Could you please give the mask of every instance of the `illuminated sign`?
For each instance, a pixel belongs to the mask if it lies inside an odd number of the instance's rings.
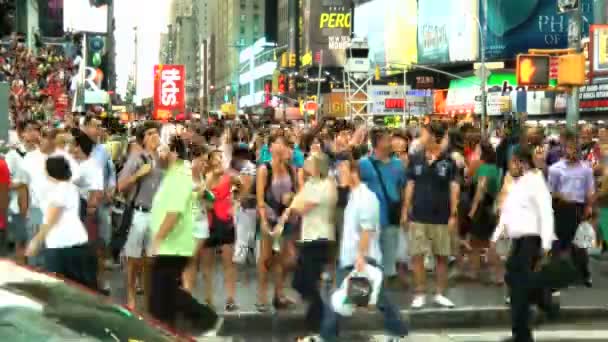
[[[184,65],[156,65],[154,75],[154,118],[158,120],[166,120],[170,118],[175,114],[185,112],[185,69]]]
[[[546,55],[518,55],[517,60],[517,84],[521,86],[548,86],[550,78],[550,56]]]
[[[303,65],[319,64],[319,60],[320,52],[323,51],[323,65],[326,67],[336,67],[344,65],[346,58],[346,49],[350,44],[352,15],[351,17],[352,0],[333,0],[329,1],[307,0],[302,0],[303,13],[302,20],[302,30],[304,39],[303,43],[302,50],[306,52],[303,59]]]
[[[608,25],[601,25],[591,25],[590,32],[590,43],[589,50],[590,70],[591,76],[599,76],[608,75]]]
[[[249,83],[261,78],[273,75],[274,71],[276,68],[276,62],[267,62],[258,66],[253,71],[248,71],[240,75],[240,81],[239,79],[241,85],[249,84]]]
[[[389,98],[391,99],[385,99],[385,108],[388,109],[398,109],[403,110],[404,107],[405,109],[405,101],[403,98],[399,99],[395,99]]]
[[[321,13],[319,26],[321,29],[326,28],[346,28],[350,29],[351,25],[351,13]]]
[[[271,105],[272,95],[272,81],[270,80],[266,80],[264,83],[264,106],[267,107]]]
[[[278,78],[278,93],[281,94],[285,94],[287,91],[288,83],[287,76],[283,74],[280,74]]]

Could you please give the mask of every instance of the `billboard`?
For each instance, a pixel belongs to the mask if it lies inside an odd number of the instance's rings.
[[[313,55],[312,62],[313,65],[318,65],[320,61],[321,51],[323,59],[323,66],[328,67],[339,67],[344,65],[346,57],[346,49],[349,45],[350,41],[352,17],[351,19],[352,0],[304,0],[303,23],[304,45],[303,49],[305,53]]]
[[[63,15],[63,28],[64,32],[79,32],[98,33],[103,34],[107,33],[108,17],[108,5],[103,5],[99,6],[95,5],[89,0],[64,0]]]
[[[154,111],[153,116],[155,120],[167,120],[174,117],[178,114],[185,112],[185,80],[186,78],[184,65],[155,65],[154,70]]]
[[[381,66],[409,64],[417,62],[417,46],[416,42],[417,22],[417,0],[374,0],[358,5],[355,9],[354,32],[356,37],[367,37],[370,53],[370,60],[372,64]]]
[[[568,29],[569,23],[568,14],[558,14],[556,0],[510,0],[508,1],[482,1],[480,8],[480,16],[481,25],[485,30],[485,53],[488,60],[514,59],[518,53],[524,53],[531,49],[560,49],[568,47]],[[593,11],[592,0],[581,0],[581,8],[584,17],[583,28],[583,37],[587,35],[589,27],[588,22],[593,22]],[[487,2],[487,7],[483,6]]]
[[[479,8],[479,0],[427,0],[419,2],[418,13],[418,30],[417,34],[418,54],[418,62],[422,64],[438,64],[465,61],[476,61],[479,54],[479,30],[476,19]]]
[[[591,25],[590,32],[590,45],[589,49],[590,71],[591,77],[608,75],[608,25]]]

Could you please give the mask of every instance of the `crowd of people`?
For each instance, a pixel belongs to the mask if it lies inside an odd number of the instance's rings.
[[[579,137],[564,129],[558,140],[548,141],[540,128],[503,130],[494,143],[483,140],[472,126],[452,126],[436,121],[415,130],[389,130],[341,121],[305,128],[296,124],[254,125],[247,121],[206,125],[196,121],[176,126],[168,136],[157,122],[142,122],[135,130],[123,160],[104,147],[102,123],[90,114],[60,130],[33,120],[17,121],[16,130],[19,142],[8,151],[0,165],[0,210],[6,210],[5,226],[15,247],[16,261],[43,268],[106,294],[110,290],[104,265],[114,248],[126,259],[127,305],[136,310],[138,293],[143,290],[144,310],[173,327],[179,310],[216,318],[213,282],[218,255],[224,278],[225,312],[239,311],[236,295],[239,267],[255,254],[258,288],[256,309],[261,312],[289,309],[295,302],[284,290],[291,285],[309,305],[305,320],[325,340],[332,340],[338,334],[338,309],[324,301],[318,284],[324,273],[330,274],[338,288],[355,273],[363,273],[370,266],[381,269],[384,280],[376,298],[391,336],[406,336],[408,331],[386,289],[406,286],[411,273],[414,293],[411,309],[419,309],[427,305],[427,267],[432,266],[436,279],[432,301],[443,308],[455,307],[446,292],[453,272],[474,282],[489,279],[500,287],[506,282],[506,301],[512,305],[514,341],[532,341],[527,321],[531,292],[551,314],[557,310],[551,300],[559,287],[533,280],[534,269],[546,253],[570,256],[583,285],[593,286],[588,264],[588,251],[601,249],[607,236],[608,185],[597,137],[602,134],[591,127],[582,128]],[[201,272],[203,281],[204,305],[197,305],[191,296]],[[111,223],[111,208],[121,197],[123,216]]]
[[[78,69],[73,60],[66,56],[61,46],[57,45],[40,46],[36,51],[27,48],[23,42],[17,36],[13,36],[6,45],[0,45],[0,82],[7,82],[10,87],[9,111],[12,122],[28,119],[51,120],[62,116],[67,110],[70,103],[69,98],[72,91],[72,80]]]

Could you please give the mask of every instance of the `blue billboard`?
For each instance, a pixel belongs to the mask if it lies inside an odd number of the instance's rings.
[[[531,49],[559,49],[568,47],[568,27],[569,21],[568,14],[558,14],[557,9],[557,0],[482,0],[480,4],[480,20],[485,32],[485,52],[487,60],[513,59],[519,53],[524,53]],[[594,22],[593,11],[593,0],[582,0],[581,5],[584,18],[583,23],[583,36],[588,36],[589,24]]]

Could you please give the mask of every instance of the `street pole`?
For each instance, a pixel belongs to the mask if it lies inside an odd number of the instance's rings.
[[[402,127],[403,128],[407,127],[406,126],[406,106],[407,98],[406,93],[407,95],[406,82],[406,68],[403,68],[403,101],[404,99],[403,108]]]
[[[323,65],[323,50],[321,50],[320,53],[320,58],[318,71],[317,88],[317,96],[316,100],[317,104],[316,117],[316,121],[318,124],[320,117],[320,113],[319,106],[321,87],[321,80]]]
[[[570,17],[568,31],[568,38],[569,48],[575,49],[576,53],[580,53],[582,50],[581,34],[582,36],[582,14],[580,6],[576,9],[570,12]],[[580,103],[579,98],[580,88],[576,86],[573,87],[567,103],[567,114],[566,118],[568,128],[576,132],[579,119],[579,105]]]

